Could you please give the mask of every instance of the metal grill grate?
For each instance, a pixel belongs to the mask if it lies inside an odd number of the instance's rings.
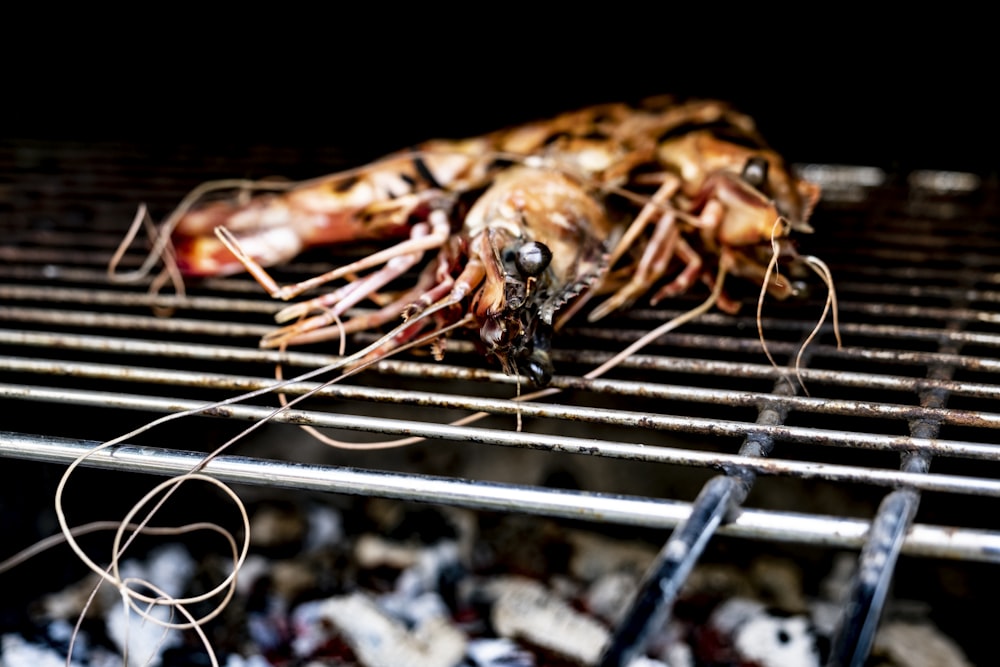
[[[561,334],[554,357],[560,394],[537,402],[515,402],[515,381],[484,362],[467,342],[451,341],[443,363],[417,353],[399,356],[341,384],[328,386],[302,408],[283,413],[239,450],[212,463],[207,470],[228,481],[400,498],[655,528],[677,528],[672,538],[701,546],[713,534],[861,552],[862,573],[841,627],[841,655],[866,648],[899,555],[999,563],[1000,431],[1000,249],[996,185],[967,174],[920,172],[898,181],[872,169],[808,165],[809,177],[824,183],[826,199],[813,221],[817,234],[799,239],[803,250],[826,260],[836,279],[844,346],[838,350],[829,324],[801,358],[808,396],[798,392],[768,363],[757,337],[751,285],[741,315],[708,314],[657,341],[600,380],[581,376],[654,326],[700,302],[700,293],[660,309],[642,307],[597,325],[577,324]],[[141,200],[161,216],[194,184],[242,171],[256,178],[286,167],[295,178],[342,166],[340,155],[226,147],[227,163],[191,148],[17,143],[0,145],[0,373],[3,414],[0,456],[66,463],[88,448],[149,419],[273,384],[274,364],[281,359],[286,375],[325,366],[337,358],[321,346],[280,354],[255,348],[279,306],[246,277],[203,281],[182,297],[149,297],[146,284],[109,284],[104,267]],[[185,428],[183,444],[155,429],[92,464],[161,474],[186,471],[201,452],[274,410],[276,398],[266,394],[172,424],[170,434]],[[763,328],[779,364],[792,360],[821,313],[825,290],[816,283],[813,298],[765,305]],[[325,450],[286,422],[326,427],[343,439],[429,438],[407,453]],[[315,274],[329,259],[316,251],[281,272],[286,281]],[[583,490],[547,488],[544,475],[558,468],[571,469]],[[662,564],[661,576],[680,583],[701,549],[693,549],[686,562]],[[466,427],[445,424],[477,410],[491,415]],[[291,396],[316,386],[310,379],[286,387]],[[655,609],[635,610],[635,633]],[[154,316],[153,305],[172,307],[172,317]],[[143,258],[137,248],[124,267],[137,267]]]

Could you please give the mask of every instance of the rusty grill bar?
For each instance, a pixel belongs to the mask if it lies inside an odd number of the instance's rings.
[[[323,387],[309,403],[275,416],[267,437],[287,443],[281,456],[225,455],[207,469],[229,482],[371,495],[675,530],[671,541],[688,540],[685,558],[660,569],[657,581],[670,580],[675,592],[713,535],[860,551],[860,574],[843,620],[835,654],[844,663],[864,660],[899,555],[1000,564],[1000,531],[995,520],[1000,496],[1000,308],[997,185],[969,174],[915,172],[907,180],[869,168],[804,165],[808,176],[825,184],[826,202],[813,220],[817,234],[799,240],[803,251],[824,258],[836,278],[844,346],[838,350],[829,322],[801,357],[807,396],[767,361],[757,336],[752,299],[736,317],[713,312],[663,337],[600,380],[581,376],[647,331],[705,298],[697,293],[664,309],[638,308],[598,326],[578,323],[557,338],[555,397],[515,402],[516,381],[484,363],[467,341],[451,340],[442,363],[418,354],[402,354],[340,384]],[[162,216],[194,184],[242,170],[308,169],[293,153],[229,147],[231,163],[208,161],[192,147],[142,149],[23,142],[0,145],[0,381],[4,420],[0,456],[63,463],[136,424],[255,390],[260,396],[208,411],[233,425],[215,429],[204,416],[187,416],[187,448],[159,440],[156,428],[90,465],[163,474],[186,471],[197,458],[198,432],[229,433],[275,412],[273,365],[281,361],[286,377],[331,365],[339,358],[321,345],[282,354],[255,348],[279,307],[245,276],[193,284],[186,296],[147,294],[148,280],[135,284],[109,283],[104,268],[141,200]],[[543,467],[570,457],[600,483],[577,491],[544,488],[537,478],[517,481],[433,474],[371,456],[330,450],[329,462],[299,462],[296,453],[310,441],[287,423],[325,427],[358,440],[419,436],[466,457],[520,453]],[[822,311],[825,288],[811,281],[808,300],[765,304],[763,326],[770,350],[781,365],[790,364]],[[301,279],[328,266],[321,252],[281,271],[283,280]],[[803,489],[859,501],[843,508],[802,501]],[[636,607],[624,644],[632,644],[656,610]],[[326,375],[283,385],[290,398],[314,390]],[[343,164],[340,155],[316,153],[311,160],[329,170]],[[472,425],[448,426],[454,418],[481,411],[491,416]],[[138,247],[125,257],[122,271],[139,267],[144,256]],[[175,309],[171,317],[156,317],[153,306]],[[637,464],[651,478],[637,483]]]

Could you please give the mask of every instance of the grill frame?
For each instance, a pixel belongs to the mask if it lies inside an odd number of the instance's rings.
[[[829,324],[805,357],[804,379],[816,397],[794,396],[761,353],[750,317],[711,313],[656,343],[675,355],[643,351],[630,361],[631,368],[609,379],[585,380],[571,371],[554,382],[575,397],[593,395],[687,406],[690,412],[673,415],[565,405],[560,400],[519,404],[497,395],[512,395],[513,380],[481,365],[462,364],[475,356],[470,345],[453,342],[443,363],[409,358],[383,361],[373,373],[380,382],[333,385],[325,394],[338,401],[358,401],[379,410],[387,403],[489,410],[504,417],[503,426],[450,427],[415,420],[329,414],[326,410],[296,410],[289,420],[391,435],[420,435],[457,443],[547,451],[697,469],[701,477],[721,470],[743,490],[783,478],[871,486],[882,507],[870,520],[749,506],[718,527],[718,535],[861,551],[861,567],[875,567],[874,581],[889,581],[898,555],[1000,563],[1000,531],[916,521],[919,492],[969,496],[990,505],[1000,494],[1000,477],[928,472],[943,459],[996,464],[1000,454],[986,439],[1000,431],[997,385],[986,381],[1000,366],[1000,359],[964,351],[1000,348],[1000,315],[987,309],[1000,301],[995,285],[1000,249],[988,236],[995,229],[996,185],[953,173],[913,172],[904,180],[866,169],[807,164],[799,168],[826,186],[825,208],[816,221],[815,248],[832,247],[847,351],[835,351]],[[164,167],[115,149],[15,141],[2,146],[3,165],[16,176],[5,189],[10,211],[0,252],[0,300],[0,322],[23,329],[0,329],[0,345],[40,357],[6,356],[0,362],[5,377],[43,382],[34,387],[16,381],[0,385],[0,396],[7,405],[103,407],[157,413],[195,407],[199,399],[89,390],[86,386],[180,387],[182,395],[223,394],[272,384],[262,370],[280,358],[291,368],[314,368],[335,360],[327,353],[262,351],[245,344],[268,330],[267,317],[279,308],[244,278],[207,281],[185,298],[147,296],[144,286],[107,285],[101,267],[139,200],[156,201],[161,209],[180,199],[188,186],[225,173],[190,168],[197,156],[177,149]],[[693,497],[650,497],[584,489],[576,492],[482,479],[469,482],[435,475],[233,456],[215,460],[207,469],[232,482],[311,488],[663,529],[683,527],[699,501]],[[605,351],[569,350],[555,357],[558,371],[596,365],[651,324],[682,311],[679,307],[662,310],[640,308],[606,328],[576,326],[570,335],[597,342]],[[0,433],[0,456],[63,464],[94,444],[94,439]],[[198,453],[139,445],[96,457],[89,463],[114,470],[139,469],[158,474],[181,471]],[[791,305],[768,303],[764,324],[772,352],[790,358],[813,324]],[[556,417],[574,425],[601,418],[614,436],[594,439],[511,429],[512,414],[530,421]],[[262,369],[254,376],[115,365],[118,357],[234,364]],[[868,636],[885,599],[859,585],[853,592],[862,613],[844,623],[843,643]],[[789,456],[789,442],[856,458],[872,451],[903,458],[895,469]],[[482,397],[393,388],[399,383],[476,387]],[[213,412],[238,420],[260,418],[272,408],[231,405]],[[839,431],[825,425],[835,418],[871,420],[872,431]],[[636,378],[648,373],[705,380],[700,384],[660,382],[654,389]],[[250,152],[246,164],[274,169],[291,156]],[[155,305],[177,308],[182,314],[167,319],[139,313]],[[897,347],[861,347],[851,341],[894,338]],[[14,166],[58,161],[55,169],[21,172]],[[738,419],[711,417],[718,407],[754,416]],[[682,433],[679,447],[649,441]],[[859,372],[861,363],[906,373]],[[216,308],[225,308],[230,320],[205,319]],[[315,254],[293,270],[315,271]],[[877,390],[899,400],[864,399]],[[858,296],[899,300],[888,306]],[[238,342],[191,345],[189,339]],[[150,171],[128,170],[133,159]],[[710,340],[715,359],[701,354]],[[765,456],[777,444],[784,457]],[[721,377],[736,388],[712,386]],[[923,326],[878,321],[920,321]],[[983,436],[941,437],[944,432]],[[51,251],[73,243],[71,252]],[[957,397],[963,408],[947,407]]]

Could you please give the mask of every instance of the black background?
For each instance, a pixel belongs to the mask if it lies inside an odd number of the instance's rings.
[[[122,24],[82,18],[79,25],[16,36],[7,59],[11,69],[0,113],[0,138],[193,142],[215,147],[230,143],[347,147],[374,156],[432,137],[467,136],[589,104],[667,93],[728,99],[755,117],[768,140],[794,161],[869,164],[893,169],[936,168],[996,173],[1000,164],[1000,116],[994,92],[997,58],[977,26],[989,23],[984,16],[896,16],[877,24],[867,15],[850,10],[734,15],[731,9],[703,6],[683,12],[665,5],[653,10],[623,4],[586,15],[583,7],[550,8],[542,19],[536,7],[471,5],[459,12],[433,14],[424,8],[364,10],[347,6],[317,16],[289,10],[205,22],[204,17],[172,15]]]

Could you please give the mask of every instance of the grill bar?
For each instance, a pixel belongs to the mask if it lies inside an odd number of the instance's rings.
[[[266,299],[237,300],[230,298],[182,297],[104,290],[0,285],[0,297],[5,299],[98,305],[160,307],[229,313],[248,312],[272,314],[280,309],[280,304]],[[995,334],[923,327],[911,325],[866,324],[842,322],[839,329],[848,339],[851,335],[892,339],[907,339],[948,342],[956,344],[969,343],[1000,349],[1000,334]],[[937,308],[925,306],[904,306],[888,304],[852,304],[848,302],[839,307],[842,313],[852,312],[918,319],[934,319],[946,322],[1000,323],[1000,315],[970,308]],[[576,327],[569,330],[574,334],[598,340],[632,342],[644,332],[619,327],[611,328]],[[763,319],[764,333],[787,329],[800,330],[813,324],[808,322],[790,322],[774,319]],[[684,312],[665,309],[657,312],[637,311],[630,315],[637,321],[649,320],[665,321]],[[698,319],[702,324],[728,327],[734,325],[731,318],[708,314]],[[6,314],[5,318],[31,317],[27,309],[15,309]],[[992,293],[977,295],[978,300],[994,302],[1000,297]],[[744,319],[735,323],[741,327],[751,325],[754,320]],[[48,271],[50,277],[62,271],[51,267]],[[759,347],[759,341],[750,340],[750,345]],[[833,331],[828,325],[824,330],[828,333]]]
[[[861,667],[869,656],[902,544],[903,537],[910,525],[918,502],[918,495],[910,490],[900,490],[888,495],[880,505],[879,510],[868,532],[859,560],[857,573],[845,606],[835,637],[828,666],[835,667],[846,664],[852,667]]]
[[[680,400],[722,406],[756,406],[764,404],[828,415],[846,415],[884,418],[931,419],[950,424],[982,428],[1000,428],[1000,415],[970,410],[958,413],[940,408],[898,406],[846,400],[825,400],[794,396],[780,397],[755,392],[715,390],[683,385],[651,385],[622,381],[596,381],[579,384],[557,380],[554,387],[586,389],[596,393],[626,396],[652,396],[665,400]],[[37,374],[68,375],[98,379],[168,384],[180,387],[201,387],[229,390],[251,390],[273,385],[273,379],[215,373],[198,373],[143,367],[5,357],[3,362],[10,370]],[[330,386],[321,391],[321,395],[395,403],[414,403],[503,414],[526,413],[532,409],[522,402],[517,406],[506,400],[484,399],[446,394],[397,390],[391,393],[352,386]],[[534,407],[537,415],[628,426],[639,420],[648,428],[687,430],[694,432],[716,432],[724,423],[720,420],[684,419],[682,424],[668,416],[615,410],[583,409],[568,405]],[[192,358],[260,360],[260,355],[245,354],[238,348],[213,350],[199,347],[199,353],[190,352],[190,347],[136,342],[130,352]],[[999,458],[995,447],[971,443],[944,443],[932,445],[941,453],[992,460]],[[284,393],[299,394],[316,389],[316,385],[293,384],[283,388]],[[909,445],[873,440],[868,443],[874,448],[900,449]],[[821,442],[821,437],[811,438],[797,428],[792,436],[803,440]],[[338,359],[328,357],[326,363],[312,367],[335,365]],[[109,349],[124,348],[108,340]],[[276,364],[280,360],[278,355],[272,355]],[[30,338],[29,334],[19,339],[24,341]]]
[[[408,352],[337,384],[321,386],[321,368],[341,361],[320,347],[280,353],[255,347],[281,305],[265,297],[255,282],[239,276],[190,284],[185,296],[148,293],[150,280],[111,283],[104,270],[140,200],[165,213],[193,184],[233,172],[231,165],[216,163],[207,174],[202,151],[178,151],[173,165],[136,166],[144,151],[119,156],[120,169],[98,149],[65,154],[49,145],[0,149],[0,170],[49,154],[69,176],[56,178],[52,169],[26,176],[1,194],[13,216],[0,216],[0,397],[12,424],[0,438],[0,456],[66,464],[109,436],[51,416],[100,413],[99,423],[158,417],[195,437],[273,416],[270,428],[283,443],[304,440],[294,423],[321,426],[363,441],[411,435],[429,439],[428,451],[448,451],[472,458],[537,456],[539,464],[564,466],[582,479],[579,493],[544,488],[535,480],[510,485],[482,473],[467,480],[421,472],[347,468],[305,465],[273,458],[222,457],[208,465],[213,475],[239,483],[435,502],[473,508],[672,529],[660,566],[647,580],[676,593],[712,543],[731,537],[809,547],[859,550],[858,575],[846,601],[832,660],[850,664],[866,658],[901,556],[994,564],[1000,561],[1000,535],[991,519],[1000,509],[1000,384],[1000,245],[996,241],[995,183],[929,171],[891,182],[878,170],[809,165],[826,190],[814,237],[801,237],[802,251],[826,259],[836,277],[844,346],[839,348],[827,323],[801,359],[802,393],[791,367],[822,306],[825,286],[809,284],[801,299],[764,305],[763,332],[781,370],[770,365],[763,353],[751,304],[738,316],[712,312],[657,340],[599,380],[582,377],[626,345],[704,298],[704,290],[670,303],[667,309],[641,307],[597,324],[570,324],[553,354],[558,393],[541,400],[516,400],[517,381],[489,368],[469,340],[451,340],[443,364]],[[161,449],[154,429],[89,462],[103,468],[173,475],[191,469],[204,453]],[[307,407],[274,416],[275,365],[310,372],[282,387],[289,397],[314,393]],[[281,282],[301,280],[341,260],[315,253],[279,271]],[[655,599],[654,609],[636,610],[620,637],[648,627],[675,602],[672,593]],[[282,158],[301,170],[298,155],[267,153],[266,175],[280,170]],[[123,272],[142,265],[146,254],[135,246],[118,265]],[[446,422],[477,411],[489,414],[482,422],[450,426]],[[374,334],[353,337],[352,350],[373,341]],[[227,399],[246,391],[258,393],[240,404]],[[176,311],[172,317],[154,317],[154,307]],[[619,657],[637,643],[621,640]],[[841,500],[822,507],[824,493]],[[247,439],[267,440],[262,428]],[[279,456],[297,456],[295,443]],[[642,474],[620,466],[641,463]]]
[[[737,481],[731,477],[720,476],[712,479],[698,495],[687,518],[674,530],[650,567],[639,587],[634,600],[613,634],[599,662],[602,667],[621,667],[629,665],[646,647],[656,632],[664,626],[683,585],[701,556],[709,541],[721,524],[726,513],[731,507],[737,492]]]
[[[8,385],[0,388],[5,398],[168,413],[174,415],[201,413],[210,416],[254,422],[266,419],[276,422],[398,436],[445,439],[483,444],[602,456],[629,460],[715,468],[738,467],[764,474],[786,474],[805,479],[820,479],[844,482],[861,482],[883,486],[907,485],[924,490],[1000,497],[1000,482],[994,479],[899,472],[890,470],[857,469],[844,466],[776,460],[765,461],[737,455],[715,454],[664,447],[561,436],[549,436],[404,420],[346,415],[291,409],[275,414],[276,408],[214,404],[171,398],[88,391],[54,390],[42,387]],[[933,445],[931,440],[912,439],[907,441],[907,449]],[[759,434],[769,436],[782,433],[782,427],[762,426]],[[522,403],[526,415],[531,404]]]
[[[41,347],[53,345],[69,349],[105,352],[112,349],[139,355],[162,355],[216,360],[278,363],[311,368],[335,363],[339,357],[330,355],[262,350],[207,344],[191,345],[114,337],[89,336],[70,333],[54,334],[36,331],[0,330],[0,343]],[[118,316],[96,313],[77,317],[76,311],[43,311],[0,307],[0,321],[16,318],[20,321],[56,324],[76,319],[82,324],[98,322],[123,331],[133,330],[216,334],[220,337],[235,335],[255,337],[272,329],[267,325],[237,325],[188,320]],[[871,387],[893,391],[917,393],[924,390],[941,389],[951,393],[975,397],[996,398],[998,389],[995,384],[802,368],[801,373],[806,382],[855,387]],[[623,362],[622,367],[722,377],[776,379],[780,372],[766,364],[729,362],[638,354]],[[387,360],[379,364],[379,372],[409,376],[481,379],[492,383],[513,384],[515,379],[503,374],[482,369],[452,366],[446,363],[424,364]],[[923,365],[940,362],[966,369],[987,372],[1000,371],[1000,360],[939,354],[860,350],[851,355],[864,361],[887,361]],[[557,381],[567,388],[601,388],[626,394],[623,384],[608,379],[582,380],[569,376],[558,376]],[[572,356],[555,351],[552,357],[558,361],[577,360],[586,365],[597,366],[611,358],[611,353],[584,351]],[[806,397],[786,397],[776,400],[799,401],[800,405],[820,412],[830,399],[816,400]],[[852,405],[852,409],[898,412],[902,407],[892,404],[868,403]],[[666,392],[661,397],[670,398],[671,385],[647,385],[650,392]],[[471,351],[471,346],[455,340],[448,348],[458,351]],[[951,412],[942,418],[962,424],[964,414]],[[792,346],[773,345],[774,352],[791,352]],[[682,345],[689,340],[669,339],[670,345]],[[734,400],[739,392],[728,392]],[[824,346],[817,346],[817,352],[826,350]]]
[[[578,492],[528,486],[312,464],[249,457],[221,455],[206,465],[203,471],[229,483],[423,501],[432,496],[435,501],[479,510],[528,512],[553,517],[590,520],[670,530],[690,515],[691,504],[679,501],[590,492]],[[744,509],[736,519],[718,528],[721,535],[757,540],[789,541],[827,547],[859,549],[871,524],[865,520],[787,512]],[[905,537],[903,554],[914,556],[1000,563],[1000,536],[993,531],[915,524]],[[86,459],[84,466],[127,472],[140,470],[157,476],[187,473],[205,458],[201,452],[122,445],[96,453]],[[96,448],[100,443],[0,431],[0,457],[68,464]]]
[[[889,494],[880,504],[859,558],[857,571],[833,641],[829,665],[835,667],[839,665],[862,666],[870,654],[875,641],[876,630],[884,608],[906,531],[912,523],[919,507],[920,497],[918,490],[904,487]],[[926,474],[931,467],[932,455],[925,450],[903,453],[901,467],[904,472]],[[923,438],[937,438],[941,422],[931,418],[910,421],[911,434]],[[949,396],[946,391],[937,390],[921,392],[921,406],[943,409]],[[948,380],[952,377],[954,370],[948,365],[939,363],[931,366],[928,374],[932,377]],[[957,345],[943,344],[942,351],[946,353],[958,353]],[[954,332],[961,324],[953,319],[945,329]]]
[[[228,313],[251,312],[273,314],[279,308],[274,301],[254,300],[238,300],[230,298],[212,298],[202,297],[192,298],[163,295],[151,296],[147,294],[116,291],[85,289],[62,289],[27,287],[12,285],[0,285],[0,298],[14,300],[49,301],[65,304],[124,306],[142,306],[198,310],[203,311],[220,311]]]
[[[915,516],[920,499],[917,490],[901,489],[891,493],[882,501],[862,548],[857,571],[834,639],[829,666],[846,665],[861,667],[867,659],[875,640],[875,634],[888,594],[905,535]],[[904,463],[904,469],[916,471],[929,465],[930,457],[918,456],[908,459],[914,463]]]
[[[688,577],[698,562],[712,537],[727,517],[736,516],[756,480],[755,472],[745,467],[732,469],[731,473],[713,478],[702,488],[694,502],[690,515],[670,536],[647,571],[633,602],[616,629],[601,660],[602,667],[617,667],[629,665],[648,644],[657,631],[664,626]],[[750,434],[740,448],[740,455],[752,458],[768,457],[775,443],[770,436]],[[758,424],[775,425],[783,423],[787,417],[786,410],[762,409],[757,420]],[[782,393],[786,386],[779,384],[775,389],[775,393]]]

